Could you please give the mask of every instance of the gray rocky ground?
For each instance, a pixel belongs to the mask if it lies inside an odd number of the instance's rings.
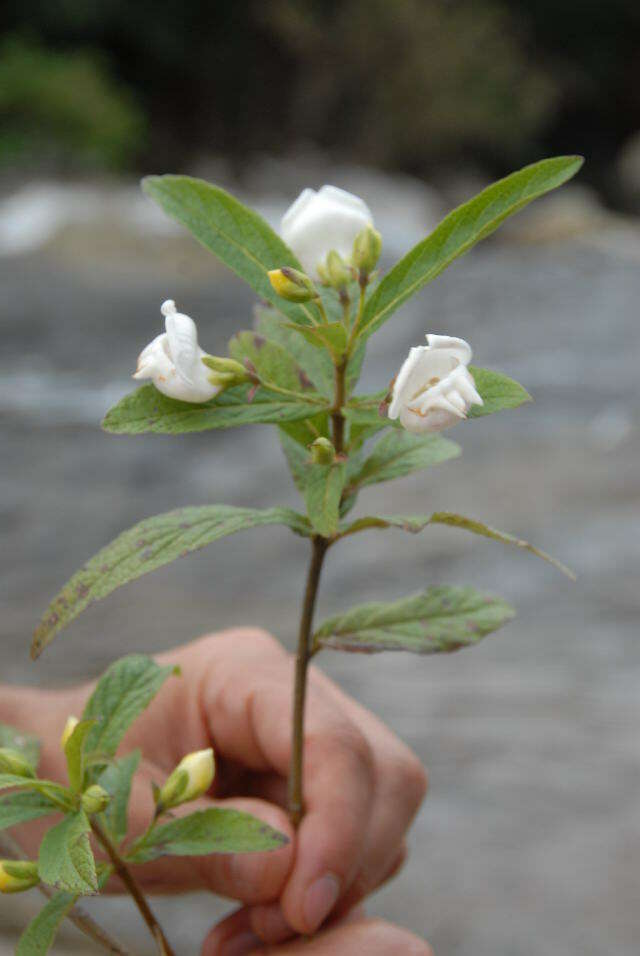
[[[466,583],[500,592],[518,607],[517,621],[473,650],[440,659],[327,655],[319,663],[350,692],[374,710],[416,749],[431,771],[431,792],[412,833],[410,862],[396,881],[373,899],[372,910],[429,937],[439,956],[636,956],[640,931],[640,727],[639,558],[640,451],[638,230],[633,224],[583,222],[578,230],[557,230],[563,238],[536,244],[535,219],[530,234],[480,248],[441,277],[374,339],[364,374],[364,388],[380,388],[427,329],[461,335],[473,342],[476,363],[505,370],[524,383],[537,399],[531,406],[460,426],[454,437],[465,447],[462,459],[363,494],[361,509],[409,513],[454,508],[534,541],[574,566],[580,576],[575,586],[535,559],[453,530],[432,529],[415,538],[392,532],[355,539],[330,556],[321,603],[322,615],[365,599],[397,597],[430,583]],[[3,465],[0,471],[2,680],[47,685],[97,674],[111,659],[130,650],[158,651],[205,631],[240,622],[264,624],[292,646],[306,544],[273,527],[247,532],[141,580],[85,613],[35,666],[27,655],[30,631],[49,598],[85,558],[137,519],[186,503],[293,504],[296,500],[272,430],[254,428],[176,438],[107,436],[97,426],[102,411],[126,390],[137,352],[160,329],[159,303],[170,295],[199,322],[203,347],[219,352],[234,329],[247,324],[252,296],[189,243],[172,233],[148,235],[120,230],[116,217],[106,224],[74,220],[44,242],[0,259],[0,414]],[[227,905],[195,896],[157,902],[181,954],[196,953],[199,938]],[[7,953],[38,898],[32,894],[0,902],[0,953]],[[93,907],[141,954],[149,949],[127,902],[111,900]],[[80,953],[88,949],[73,929],[64,929],[56,953]],[[402,246],[402,222],[396,222],[394,235]]]

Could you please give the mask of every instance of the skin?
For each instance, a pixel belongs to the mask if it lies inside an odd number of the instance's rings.
[[[306,815],[295,837],[286,814],[286,783],[290,753],[290,727],[293,660],[271,635],[256,629],[232,629],[207,636],[157,658],[160,662],[180,665],[182,677],[169,679],[149,709],[134,724],[122,745],[123,753],[138,746],[145,756],[133,787],[129,827],[133,834],[143,831],[152,815],[151,780],[161,782],[187,753],[214,746],[218,772],[209,796],[177,810],[178,814],[213,805],[238,808],[255,815],[290,837],[290,843],[280,850],[262,854],[212,856],[185,860],[168,857],[135,869],[146,892],[180,892],[200,888],[240,901],[241,909],[214,929],[205,942],[203,954],[256,952],[260,949],[229,948],[231,939],[249,933],[268,944],[280,944],[293,937],[312,934],[327,922],[335,924],[312,940],[268,948],[271,954],[355,953],[428,954],[428,946],[401,930],[361,917],[340,923],[357,904],[398,870],[406,857],[405,835],[426,793],[427,777],[419,760],[390,730],[313,667],[310,672],[305,735]],[[0,687],[0,719],[44,737],[40,775],[64,782],[65,768],[59,742],[68,714],[80,715],[93,684],[56,692],[10,687]],[[15,831],[27,850],[34,855],[47,824],[37,821]]]

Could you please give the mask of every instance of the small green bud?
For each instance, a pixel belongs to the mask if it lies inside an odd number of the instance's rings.
[[[331,441],[327,438],[323,437],[318,437],[309,447],[313,462],[317,464],[332,464],[335,460],[335,449]]]
[[[253,380],[246,367],[234,359],[224,357],[205,355],[201,360],[205,366],[211,370],[212,374],[208,376],[208,381],[215,386],[221,391],[234,385]]]
[[[37,863],[29,861],[0,860],[0,893],[7,894],[23,892],[32,888],[40,883]]]
[[[277,294],[288,301],[300,303],[309,301],[318,297],[318,293],[312,281],[306,274],[290,267],[285,267],[269,271],[268,276],[271,284]]]
[[[192,753],[183,758],[168,778],[157,795],[157,812],[167,810],[204,795],[210,789],[215,773],[215,763],[213,749],[208,749]]]
[[[382,246],[382,239],[380,233],[371,225],[369,225],[359,233],[354,240],[352,256],[352,263],[363,275],[368,276],[374,269],[380,257]]]
[[[20,752],[9,748],[0,748],[0,772],[27,778],[34,778],[35,774],[32,766]]]
[[[323,271],[327,279],[323,278],[327,285],[339,290],[345,288],[353,276],[349,267],[337,251],[331,250],[327,255],[326,260],[326,264]]]
[[[89,815],[100,813],[105,810],[110,802],[110,795],[105,789],[95,783],[86,789],[81,797],[81,802],[83,810]]]

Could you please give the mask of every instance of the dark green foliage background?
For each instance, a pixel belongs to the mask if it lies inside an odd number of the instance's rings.
[[[68,0],[54,4],[40,0],[6,0],[0,13],[0,32],[66,55],[82,53],[94,63],[96,73],[110,80],[115,106],[103,90],[104,108],[118,114],[116,141],[100,144],[88,158],[98,164],[133,166],[148,172],[183,167],[193,158],[213,150],[242,160],[253,151],[281,151],[300,144],[312,144],[358,160],[423,174],[452,158],[480,160],[497,174],[545,153],[572,151],[590,155],[590,176],[601,177],[624,139],[640,126],[640,7],[632,0],[550,2],[515,0],[267,0],[257,2],[168,0],[164,3]],[[32,98],[8,110],[16,134],[32,136],[38,99]],[[78,136],[65,118],[51,124],[50,135],[68,146],[66,162],[78,154]],[[0,99],[0,114],[6,126],[7,112]],[[96,136],[89,122],[86,137]]]

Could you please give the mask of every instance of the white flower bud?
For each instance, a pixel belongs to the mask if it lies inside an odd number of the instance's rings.
[[[162,810],[166,810],[204,795],[210,789],[215,773],[215,763],[213,750],[209,748],[185,756],[170,775],[158,795],[157,804]]]
[[[64,750],[68,741],[79,722],[78,718],[74,716],[69,716],[67,720],[61,737],[60,744],[62,750]]]
[[[465,418],[470,407],[475,404],[482,405],[483,401],[476,389],[473,377],[467,368],[472,356],[471,348],[465,340],[446,336],[427,334],[428,346],[413,347],[393,383],[392,398],[388,413],[389,418],[398,419],[407,431],[417,434],[443,431]]]
[[[325,185],[317,192],[311,189],[304,190],[283,216],[281,224],[281,233],[284,240],[294,252],[308,275],[318,277],[318,265],[324,264],[328,253],[334,249],[345,261],[350,260],[355,238],[367,225],[373,224],[372,214],[362,199],[348,192],[331,185]]]
[[[165,318],[166,332],[158,336],[141,352],[133,378],[137,380],[150,379],[159,391],[171,398],[193,403],[206,402],[219,393],[221,387],[212,383],[202,361],[207,354],[198,345],[196,325],[190,317],[177,312],[174,300],[166,300],[160,308]]]

